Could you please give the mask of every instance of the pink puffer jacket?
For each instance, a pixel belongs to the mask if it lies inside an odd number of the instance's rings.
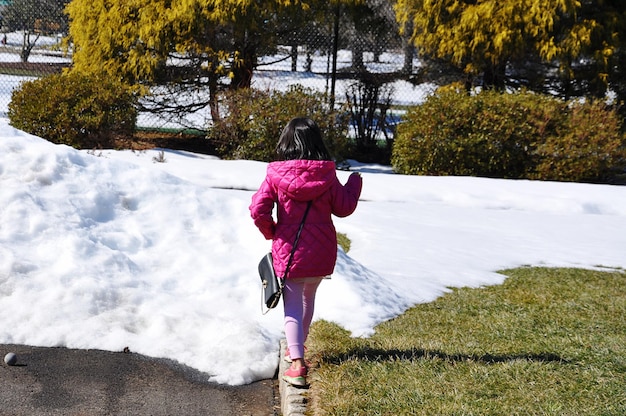
[[[268,165],[266,177],[259,190],[253,195],[250,210],[254,222],[266,239],[273,239],[272,252],[274,259],[274,266],[278,276],[283,276],[298,229],[309,201],[313,201],[309,212],[287,277],[318,277],[332,274],[337,259],[337,238],[331,215],[342,217],[350,215],[356,208],[362,186],[361,176],[354,174],[350,176],[345,186],[340,183],[336,175],[334,161],[291,160],[289,161],[273,162]],[[272,218],[273,204],[277,204],[277,222]]]

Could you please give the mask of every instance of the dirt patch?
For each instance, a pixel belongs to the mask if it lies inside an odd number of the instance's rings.
[[[204,136],[195,134],[175,133],[167,133],[155,131],[137,131],[133,137],[129,138],[121,138],[116,140],[114,147],[118,149],[144,150],[158,148],[189,151],[195,153],[211,155],[217,155],[215,147],[211,141]]]
[[[35,76],[42,76],[59,73],[65,68],[68,68],[70,65],[66,63],[42,63],[20,62],[0,62],[0,73],[12,75]]]

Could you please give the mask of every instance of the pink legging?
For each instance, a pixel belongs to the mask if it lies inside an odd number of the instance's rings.
[[[304,357],[304,344],[307,338],[314,311],[315,298],[317,289],[323,278],[314,277],[312,278],[295,278],[287,279],[285,283],[283,296],[285,319],[285,334],[291,358],[298,359]]]

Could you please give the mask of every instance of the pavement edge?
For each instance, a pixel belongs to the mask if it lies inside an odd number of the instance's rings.
[[[286,340],[280,340],[279,368],[278,371],[279,389],[281,405],[281,414],[284,416],[304,416],[307,410],[308,399],[307,398],[308,388],[298,388],[294,387],[282,380],[282,375],[288,368],[289,364],[284,359],[284,354],[287,347]]]

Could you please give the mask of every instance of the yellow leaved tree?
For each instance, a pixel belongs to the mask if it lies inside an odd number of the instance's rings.
[[[626,44],[626,2],[613,0],[398,0],[395,7],[397,18],[406,27],[412,27],[411,39],[421,53],[448,62],[464,71],[471,83],[474,77],[482,77],[484,86],[503,89],[508,76],[528,69],[531,63],[537,64],[533,70],[539,69],[543,78],[548,78],[551,72],[557,72],[561,83],[563,95],[603,95],[610,84],[622,82],[624,68],[620,68]]]
[[[168,85],[175,92],[189,87],[197,90],[209,88],[210,102],[197,101],[184,110],[188,111],[207,105],[211,106],[213,119],[219,118],[215,95],[220,81],[227,76],[231,88],[249,87],[259,51],[275,42],[277,21],[283,16],[295,15],[313,7],[320,8],[339,1],[353,3],[359,0],[337,0],[333,2],[289,0],[272,0],[260,2],[252,0],[73,0],[66,9],[70,19],[69,43],[73,49],[73,71],[96,73],[101,71],[135,85]]]

